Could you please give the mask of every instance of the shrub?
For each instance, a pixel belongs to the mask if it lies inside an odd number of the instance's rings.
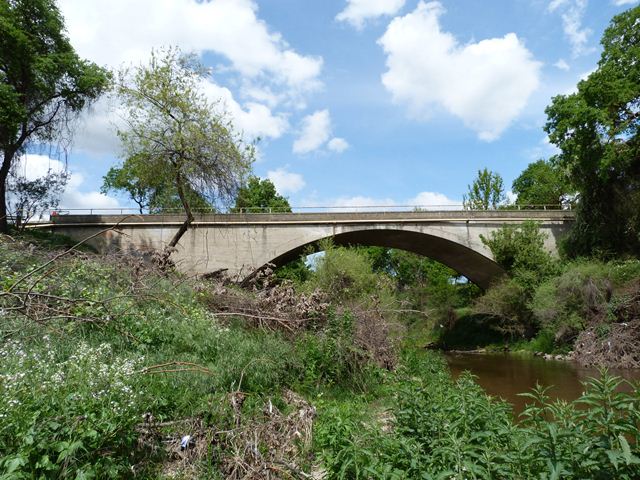
[[[366,255],[354,249],[334,246],[329,240],[320,244],[325,253],[317,259],[315,270],[305,285],[311,290],[318,288],[328,294],[338,303],[355,299],[365,299],[371,296],[391,296],[392,285],[389,279],[384,275],[374,272],[371,261]]]
[[[555,262],[544,246],[546,235],[540,231],[538,222],[533,221],[527,221],[518,226],[506,225],[495,231],[491,232],[488,237],[481,236],[482,242],[490,248],[496,262],[515,277],[520,279],[525,286],[533,286],[544,278],[553,273],[555,269]]]

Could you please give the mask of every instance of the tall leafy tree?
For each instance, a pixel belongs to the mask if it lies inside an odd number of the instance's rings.
[[[277,212],[291,212],[291,208],[287,199],[278,193],[272,181],[268,179],[261,179],[255,176],[250,176],[246,184],[241,187],[236,198],[235,207],[235,211],[258,212],[270,211]]]
[[[0,167],[0,232],[8,231],[7,212],[7,180],[12,166],[20,155],[33,143],[59,143],[61,138],[70,139],[69,121],[82,110],[87,103],[95,99],[109,86],[109,75],[105,70],[92,63],[82,59],[76,54],[64,32],[64,22],[54,0],[2,0],[0,4],[0,151],[2,155],[2,163]]]
[[[506,198],[503,186],[503,180],[499,173],[495,173],[485,168],[483,170],[479,170],[476,178],[471,185],[468,186],[468,192],[463,198],[464,209],[483,210],[494,209],[504,202]]]
[[[127,127],[117,132],[123,145],[124,157],[123,168],[129,168],[137,174],[142,185],[160,188],[168,184],[175,193],[185,214],[185,220],[167,246],[174,248],[194,220],[192,193],[214,205],[227,204],[233,200],[250,168],[254,153],[253,146],[244,143],[225,114],[205,96],[202,86],[209,72],[191,55],[184,55],[176,47],[152,52],[149,62],[136,68],[119,72],[118,91],[126,110],[125,119]]]
[[[144,171],[137,171],[144,166],[143,162],[129,161],[117,166],[111,167],[104,177],[101,192],[106,194],[111,191],[126,193],[137,205],[140,213],[173,213],[182,210],[182,204],[176,189],[170,179],[157,177],[153,178]],[[188,186],[184,192],[187,201],[193,211],[213,211],[213,206],[203,197]]]
[[[640,7],[635,7],[613,18],[601,41],[603,51],[596,71],[579,83],[575,94],[555,96],[547,110],[548,120],[545,128],[552,143],[562,149],[555,162],[568,172],[570,182],[579,193],[577,218],[566,244],[568,253],[577,255],[630,253],[640,255],[640,64]]]
[[[570,193],[570,188],[564,174],[558,166],[552,162],[541,159],[528,165],[526,169],[515,179],[512,185],[512,191],[517,195],[516,204],[525,207],[548,206],[558,206],[562,203],[563,197]]]
[[[121,191],[126,192],[139,208],[139,212],[142,213],[149,208],[156,194],[158,186],[157,181],[154,180],[153,184],[149,183],[149,177],[146,173],[135,170],[141,166],[139,162],[131,161],[118,166],[111,167],[107,173],[103,178],[103,184],[100,191],[105,194],[111,191]]]

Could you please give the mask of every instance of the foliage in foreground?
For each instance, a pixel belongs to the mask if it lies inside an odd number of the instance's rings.
[[[134,474],[139,478],[164,478],[178,474],[188,478],[262,478],[265,471],[278,471],[279,478],[297,478],[315,468],[325,468],[330,478],[638,478],[640,394],[638,388],[628,394],[615,394],[616,380],[606,376],[591,383],[584,398],[570,405],[549,402],[542,391],[534,392],[534,404],[516,424],[507,404],[490,399],[468,375],[452,380],[442,360],[434,354],[408,350],[394,372],[379,366],[387,345],[372,333],[381,329],[375,318],[345,307],[361,302],[369,309],[376,301],[380,284],[370,283],[370,267],[338,249],[328,254],[353,263],[354,271],[344,271],[337,262],[311,281],[331,289],[348,283],[349,291],[337,296],[325,317],[315,317],[293,333],[237,319],[222,324],[222,294],[243,296],[251,293],[172,275],[159,275],[137,260],[75,253],[60,257],[38,275],[26,276],[60,253],[29,247],[21,240],[2,239],[0,245],[0,476],[3,480],[39,477],[120,478]],[[190,434],[189,449],[180,451],[180,440]],[[624,269],[617,278],[624,279],[634,273]],[[313,423],[315,441],[309,438]]]
[[[551,402],[541,387],[526,395],[533,401],[522,415],[519,423],[514,422],[509,405],[488,397],[467,373],[456,380],[451,379],[442,360],[434,355],[412,354],[406,357],[392,387],[398,391],[391,412],[391,425],[369,420],[364,422],[358,411],[339,403],[329,405],[321,415],[315,430],[315,442],[331,479],[381,479],[385,478],[466,479],[556,478],[631,479],[640,476],[639,414],[640,394],[637,388],[631,393],[617,393],[620,380],[603,373],[601,380],[592,380],[585,385],[585,394],[573,403]]]

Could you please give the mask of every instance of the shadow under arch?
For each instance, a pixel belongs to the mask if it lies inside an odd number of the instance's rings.
[[[506,274],[504,270],[493,260],[457,242],[433,235],[413,231],[380,229],[368,229],[339,233],[335,235],[316,239],[315,241],[302,244],[276,257],[269,262],[277,267],[284,265],[298,258],[310,246],[314,247],[325,238],[332,238],[334,244],[342,246],[376,246],[406,250],[424,256],[431,258],[451,268],[483,289],[488,288],[492,282]],[[256,271],[262,270],[263,266]]]

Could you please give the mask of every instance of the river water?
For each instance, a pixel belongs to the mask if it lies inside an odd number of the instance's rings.
[[[582,383],[590,377],[598,377],[598,369],[581,367],[573,362],[549,360],[545,360],[539,357],[501,354],[445,353],[445,357],[453,376],[456,377],[466,370],[477,376],[476,382],[483,387],[485,391],[491,395],[499,397],[513,404],[514,412],[518,414],[523,411],[526,403],[531,403],[530,399],[518,396],[519,393],[528,392],[538,383],[544,386],[552,386],[548,393],[553,398],[559,398],[569,401],[574,400],[581,395],[584,389]],[[640,381],[640,370],[617,370],[609,369],[611,373],[631,381]]]

